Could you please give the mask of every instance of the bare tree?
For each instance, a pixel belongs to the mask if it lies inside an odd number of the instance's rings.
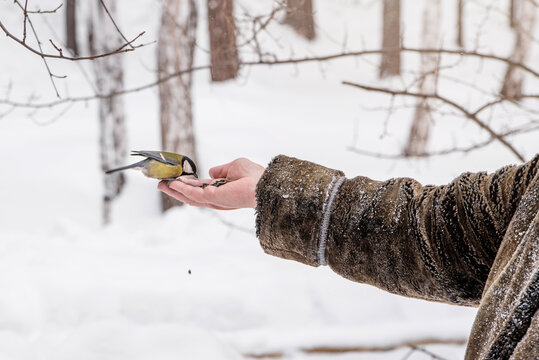
[[[408,156],[417,156],[426,152],[431,119],[430,100],[427,98],[419,98],[416,107],[412,124],[404,154]],[[425,1],[423,16],[422,42],[424,48],[435,48],[439,47],[441,42],[440,37],[441,5],[441,0],[433,0],[431,1]],[[425,94],[433,94],[436,92],[440,55],[436,53],[423,53],[420,57],[420,63],[421,75],[419,81],[419,92]]]
[[[74,55],[78,56],[77,32],[76,29],[76,0],[66,0],[66,8],[65,12],[66,18],[66,44],[67,48],[71,49]]]
[[[517,13],[516,5],[519,0],[510,0],[509,5],[509,23],[511,28],[515,28],[514,27],[516,23]]]
[[[458,0],[457,9],[457,35],[456,40],[457,46],[463,48],[464,46],[464,10],[465,1],[463,0]]]
[[[172,0],[166,2],[162,10],[159,32],[159,41],[157,50],[158,68],[159,79],[182,70],[191,68],[193,64],[196,40],[197,18],[196,0]],[[191,92],[192,84],[192,73],[189,72],[173,78],[169,81],[159,83],[160,115],[162,147],[163,150],[187,155],[196,162],[195,134],[194,136]],[[180,205],[181,203],[163,194],[162,199],[162,207],[164,211],[175,205]]]
[[[400,74],[400,24],[400,0],[384,0],[383,5],[383,30],[382,49],[391,49],[391,51],[385,52],[383,53],[381,58],[380,73],[381,78]]]
[[[123,97],[108,95],[100,98],[98,108],[100,128],[100,137],[99,142],[101,165],[103,171],[125,164],[127,150],[126,139],[126,130]],[[105,5],[99,0],[90,1],[89,37],[90,52],[93,54],[109,52],[119,48],[123,42],[116,30],[111,18],[107,17]],[[100,94],[113,94],[123,90],[124,84],[122,62],[120,56],[95,59],[93,63],[97,88]],[[120,193],[125,181],[124,175],[120,173],[104,174],[103,219],[104,224],[110,223],[112,202]],[[113,18],[117,12],[117,0],[108,0],[108,11]]]
[[[420,48],[400,47],[400,53],[411,53],[421,55],[435,55],[440,58],[457,60],[452,64],[448,63],[443,66],[434,66],[434,70],[411,78],[402,78],[403,88],[382,88],[359,84],[353,84],[367,91],[381,92],[391,95],[390,106],[371,108],[371,110],[387,111],[386,124],[396,111],[410,108],[408,104],[399,103],[403,98],[426,99],[432,100],[434,105],[427,107],[431,116],[439,119],[457,117],[472,121],[489,135],[477,141],[455,141],[454,145],[433,151],[419,153],[416,157],[441,156],[457,152],[470,152],[495,142],[503,146],[521,160],[526,157],[516,150],[509,138],[538,130],[537,122],[535,118],[538,112],[531,102],[539,100],[539,95],[531,91],[520,96],[528,101],[518,103],[486,90],[482,83],[470,82],[465,79],[456,78],[445,71],[459,67],[462,59],[476,59],[482,61],[502,63],[518,69],[525,73],[528,81],[538,81],[539,71],[534,65],[514,60],[508,57],[489,52],[462,49],[450,49],[437,45],[430,47],[425,45]],[[314,56],[290,57],[283,58],[263,47],[258,35],[268,32],[268,26],[275,18],[278,13],[285,10],[285,2],[280,1],[267,15],[254,15],[245,12],[244,20],[239,18],[238,23],[241,28],[244,22],[252,32],[240,39],[238,47],[249,48],[258,56],[253,59],[239,62],[241,67],[275,66],[287,64],[318,63],[348,57],[357,58],[383,54],[392,50],[378,48],[346,51]],[[183,68],[161,75],[154,81],[129,88],[109,92],[65,97],[53,100],[41,101],[33,97],[26,99],[11,99],[8,92],[5,97],[0,98],[0,106],[7,110],[0,112],[0,118],[18,108],[33,109],[32,115],[41,109],[59,108],[59,114],[50,121],[55,121],[66,109],[76,103],[85,103],[147,90],[195,72],[211,70],[211,63]],[[125,43],[113,51],[92,56],[74,57],[65,56],[58,47],[51,42],[59,54],[43,51],[37,33],[33,31],[37,44],[35,48],[25,42],[25,36],[17,37],[0,21],[0,28],[6,36],[19,44],[30,52],[42,58],[46,65],[46,60],[51,58],[71,61],[95,59],[130,51],[145,44],[131,46],[143,33],[128,42],[124,36]],[[417,91],[418,85],[433,74],[446,85],[461,87],[465,91],[488,96],[486,101],[475,109],[437,91],[429,92]],[[22,11],[21,26],[26,20],[29,28],[34,29],[30,14],[45,13],[44,11],[25,10],[25,5],[16,0],[14,4]],[[489,118],[494,111],[502,111],[502,119],[523,119],[523,122],[492,124]],[[364,154],[388,158],[399,158],[404,156],[404,151],[400,154],[380,154],[353,146],[353,151]],[[433,31],[425,26],[425,34]],[[48,67],[50,77],[55,77]],[[59,7],[46,13],[54,13]]]
[[[236,42],[235,25],[235,21],[233,13],[233,0],[207,0],[208,14],[208,21],[210,40],[211,74],[213,82],[223,81],[235,78],[238,72],[239,66],[239,60]]]
[[[515,35],[515,42],[513,51],[510,59],[516,62],[525,63],[531,45],[533,40],[532,36],[535,23],[535,16],[536,12],[534,0],[513,0],[513,12],[519,13],[519,21],[514,22],[513,27]],[[522,86],[524,78],[524,73],[513,65],[509,65],[506,70],[505,76],[501,90],[501,95],[509,99],[517,101],[521,99],[522,93]]]
[[[313,7],[312,0],[287,0],[286,15],[283,23],[289,25],[299,34],[309,40],[314,39],[316,35],[315,31],[314,22]]]

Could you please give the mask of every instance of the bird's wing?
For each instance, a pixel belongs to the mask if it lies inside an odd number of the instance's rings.
[[[136,156],[141,156],[149,158],[160,162],[166,164],[174,166],[179,165],[178,160],[173,157],[169,156],[165,153],[157,151],[132,151],[131,155]]]

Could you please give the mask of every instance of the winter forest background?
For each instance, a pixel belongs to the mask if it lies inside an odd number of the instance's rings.
[[[189,155],[196,160],[203,178],[210,167],[244,156],[263,165],[280,152],[344,171],[348,177],[362,175],[381,180],[398,176],[414,177],[425,184],[445,184],[464,171],[492,171],[504,165],[525,161],[538,152],[539,102],[539,4],[534,0],[427,0],[421,1],[377,0],[170,0],[166,1],[124,0],[0,0],[0,67],[0,149],[3,155],[0,183],[0,359],[232,359],[253,358],[322,359],[461,359],[476,310],[403,298],[343,279],[326,268],[314,268],[264,255],[254,234],[254,211],[218,212],[181,206],[161,197],[156,188],[157,182],[134,172],[105,177],[102,170],[130,162],[128,150],[169,150]]]

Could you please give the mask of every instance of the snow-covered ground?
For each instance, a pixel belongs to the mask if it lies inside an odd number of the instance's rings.
[[[41,111],[17,110],[0,119],[0,152],[4,155],[0,179],[0,360],[115,359],[238,359],[247,354],[283,353],[286,359],[403,359],[411,349],[365,354],[305,354],[300,349],[319,347],[381,347],[422,339],[466,339],[476,310],[404,298],[345,280],[326,268],[314,268],[264,255],[254,234],[254,212],[246,210],[225,213],[184,207],[160,215],[157,183],[134,172],[128,174],[128,184],[113,209],[113,225],[100,226],[101,176],[98,164],[96,103],[90,102]],[[378,57],[362,59],[343,59],[324,64],[313,63],[296,66],[254,67],[242,70],[239,80],[221,84],[210,84],[208,72],[195,73],[194,100],[199,162],[204,176],[210,167],[243,156],[264,164],[280,152],[343,170],[348,176],[363,175],[379,179],[408,175],[426,183],[444,184],[463,171],[493,170],[517,160],[503,147],[495,143],[477,152],[422,160],[381,160],[358,155],[346,149],[349,145],[386,153],[398,153],[405,141],[413,109],[406,108],[393,114],[384,137],[386,113],[372,108],[387,106],[390,99],[341,85],[341,81],[376,82]],[[267,45],[286,58],[294,45],[294,55],[340,52],[345,36],[349,50],[378,47],[380,1],[315,1],[320,38],[311,46],[277,23],[270,29],[279,43],[266,37]],[[11,99],[27,98],[33,92],[44,101],[54,97],[41,59],[0,35],[0,94],[4,94],[12,81]],[[157,93],[155,89],[126,96],[130,149],[159,149]],[[145,41],[155,40],[159,8],[155,1],[120,1],[120,23],[128,38],[146,30]],[[479,48],[504,55],[510,51],[512,39],[500,14],[493,10],[487,22],[481,16],[469,17],[469,30],[484,26]],[[484,86],[487,91],[497,91],[504,67],[498,63],[466,60],[453,70],[452,75]],[[125,55],[127,87],[143,84],[155,78],[155,44]],[[431,144],[434,149],[450,146],[455,142],[486,137],[472,125],[451,118],[436,123]],[[69,75],[67,80],[57,80],[63,97],[90,92],[77,64],[51,61],[53,72]],[[419,44],[421,6],[404,5],[403,16],[405,41],[410,46]],[[0,19],[20,34],[22,21],[10,1],[0,1]],[[458,87],[443,82],[440,90],[470,106],[482,100]],[[434,346],[426,348],[447,359],[462,359],[465,346]],[[50,32],[62,33],[62,15],[49,15],[48,25],[36,19],[45,40]],[[539,150],[536,134],[519,137],[516,147],[529,157]],[[452,40],[454,16],[453,2],[444,1],[444,36]],[[205,22],[201,20],[197,64],[208,62]],[[239,3],[259,11],[271,8],[272,1]],[[429,355],[416,350],[408,359],[430,359]],[[55,1],[40,1],[41,8],[56,7]],[[536,48],[531,54],[530,65],[539,63]],[[405,55],[404,62],[417,62],[417,56]],[[532,92],[538,93],[537,84],[526,84]]]

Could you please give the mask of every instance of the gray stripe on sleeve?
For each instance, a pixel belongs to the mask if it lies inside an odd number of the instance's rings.
[[[322,212],[322,218],[321,227],[319,235],[319,243],[317,255],[318,265],[327,265],[326,252],[326,248],[328,232],[329,225],[333,204],[334,201],[340,187],[343,183],[347,177],[342,177],[334,177],[331,183],[330,183],[326,198],[323,205]]]

